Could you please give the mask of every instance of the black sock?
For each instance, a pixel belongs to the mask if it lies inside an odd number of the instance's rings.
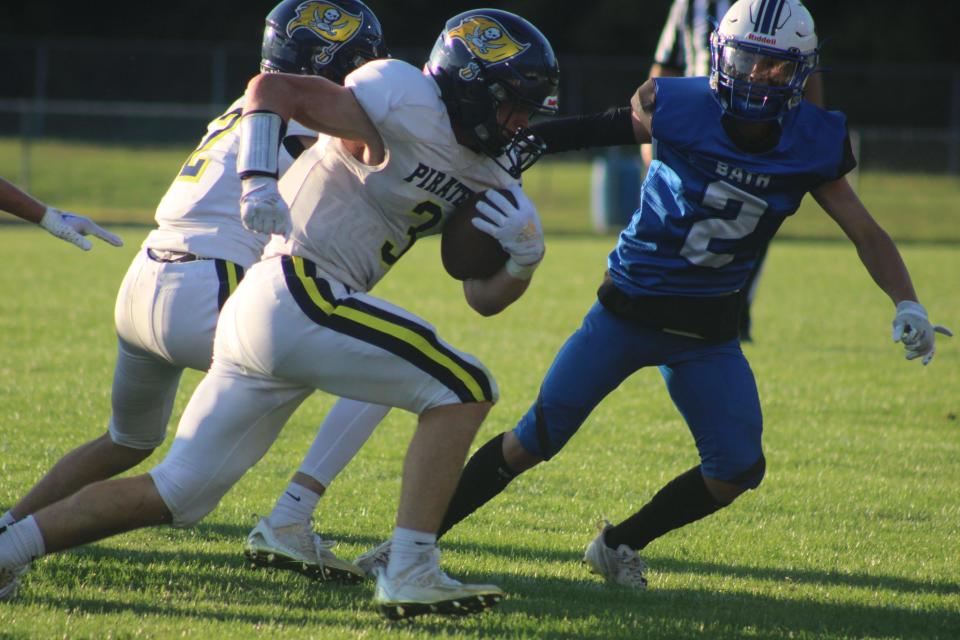
[[[653,540],[672,530],[676,529],[713,513],[726,505],[718,502],[709,491],[704,481],[698,464],[698,466],[678,476],[666,485],[643,507],[636,513],[623,522],[608,530],[605,539],[608,546],[615,549],[624,544],[636,550],[642,549]]]
[[[476,451],[466,464],[437,535],[438,539],[454,526],[504,490],[517,474],[510,470],[503,456],[503,441],[505,434],[501,433],[489,441]]]

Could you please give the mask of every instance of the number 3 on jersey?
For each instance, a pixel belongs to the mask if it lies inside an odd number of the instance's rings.
[[[188,158],[178,175],[177,180],[195,182],[199,181],[208,163],[204,152],[208,151],[222,138],[239,124],[242,114],[242,108],[238,108],[224,114],[209,124],[210,131],[197,148]]]
[[[708,248],[712,240],[737,240],[745,237],[755,230],[762,216],[768,208],[768,203],[760,198],[723,181],[718,181],[709,184],[704,194],[702,203],[705,207],[722,212],[727,211],[734,207],[739,207],[739,214],[734,219],[710,218],[697,222],[692,225],[679,254],[696,266],[719,268],[728,264],[735,258],[732,253],[712,253]]]
[[[420,224],[410,226],[407,230],[408,241],[406,245],[398,248],[390,241],[385,241],[381,248],[381,258],[384,265],[389,269],[411,248],[418,238],[438,225],[442,219],[442,208],[434,202],[424,201],[414,207],[410,215],[423,220]]]

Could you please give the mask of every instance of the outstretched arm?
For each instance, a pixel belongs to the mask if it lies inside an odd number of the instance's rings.
[[[0,177],[0,209],[13,214],[27,221],[39,224],[46,210],[46,206],[38,200],[4,179]]]
[[[36,223],[53,235],[77,246],[84,250],[90,250],[93,244],[83,236],[90,234],[101,239],[114,246],[122,246],[122,239],[104,230],[88,218],[56,209],[48,206],[4,179],[0,177],[0,210],[7,211],[29,222]]]
[[[869,213],[844,177],[823,185],[812,192],[819,205],[833,218],[856,247],[861,260],[875,281],[887,294],[895,305],[905,300],[917,301],[917,297],[910,276],[897,248],[889,236]]]
[[[647,81],[636,92],[629,107],[611,108],[604,112],[553,119],[535,124],[531,128],[546,144],[548,154],[611,146],[633,145],[650,141],[651,115],[653,111],[655,87],[653,81]]]
[[[896,246],[890,237],[872,217],[844,177],[820,186],[811,193],[823,209],[833,218],[856,247],[861,260],[876,283],[891,298],[897,309],[893,330],[893,341],[902,341],[906,350],[908,360],[923,356],[923,363],[927,364],[934,355],[935,333],[951,336],[949,329],[929,324],[925,308],[920,305],[908,271]]]

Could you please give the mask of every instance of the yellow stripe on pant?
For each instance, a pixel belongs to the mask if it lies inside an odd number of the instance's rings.
[[[482,388],[476,377],[447,354],[432,344],[422,335],[389,319],[368,313],[354,307],[341,304],[336,299],[329,299],[321,293],[314,278],[307,274],[303,258],[296,256],[290,256],[297,279],[314,305],[326,316],[337,316],[380,333],[388,335],[407,344],[424,357],[450,373],[467,389],[475,402],[492,401],[491,393]],[[390,312],[384,310],[383,315],[390,316]]]

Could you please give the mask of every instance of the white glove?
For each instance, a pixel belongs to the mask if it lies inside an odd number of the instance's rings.
[[[84,237],[89,234],[101,239],[110,244],[118,247],[123,245],[122,239],[106,231],[87,217],[61,211],[52,207],[47,207],[45,212],[39,223],[40,226],[56,237],[71,243],[85,251],[89,251],[92,247],[91,241]]]
[[[940,333],[949,337],[953,335],[951,331],[945,327],[938,325],[933,325],[929,322],[926,310],[920,303],[912,301],[901,301],[896,308],[897,313],[893,322],[893,342],[902,342],[906,352],[906,359],[912,360],[923,356],[922,364],[927,365],[935,355],[935,334]]]
[[[267,176],[252,176],[242,180],[242,194],[240,200],[240,211],[243,224],[247,229],[264,234],[278,234],[286,236],[290,233],[292,227],[289,208],[278,191],[278,184],[275,178]]]
[[[508,272],[517,277],[528,279],[543,257],[545,250],[543,233],[540,220],[534,205],[518,185],[512,185],[509,190],[517,201],[516,207],[495,190],[488,190],[485,194],[486,200],[479,200],[475,206],[476,210],[488,219],[474,217],[471,221],[473,226],[497,239],[510,258],[506,265]]]

